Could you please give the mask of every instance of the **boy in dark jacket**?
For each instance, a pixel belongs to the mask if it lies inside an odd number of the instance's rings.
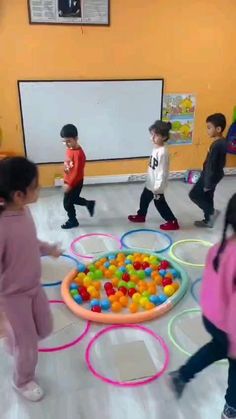
[[[197,227],[213,228],[215,220],[219,212],[214,209],[214,193],[217,185],[224,176],[224,169],[226,161],[226,142],[223,136],[223,132],[226,126],[226,119],[224,115],[220,113],[212,114],[206,119],[207,127],[207,131],[210,138],[214,140],[210,148],[205,161],[203,165],[203,169],[200,178],[193,188],[190,192],[189,196],[192,201],[204,211],[204,219],[201,221],[197,221],[193,224]]]

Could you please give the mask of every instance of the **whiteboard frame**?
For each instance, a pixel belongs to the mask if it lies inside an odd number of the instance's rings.
[[[131,79],[88,79],[62,80],[64,79],[56,80],[43,80],[45,79],[39,80],[18,80],[17,83],[19,100],[20,110],[21,123],[23,136],[23,140],[24,152],[26,158],[27,156],[27,146],[25,137],[24,122],[22,105],[20,87],[21,83],[65,83],[88,82],[110,82],[143,81],[158,81],[162,83],[161,96],[161,112],[160,119],[162,119],[163,106],[164,94],[164,78],[133,78]],[[95,159],[87,160],[87,162],[104,162],[109,161],[132,160],[139,160],[150,157],[146,155],[144,156],[120,158],[99,159]],[[36,163],[38,165],[60,164],[64,161],[60,161],[56,162],[48,162]]]

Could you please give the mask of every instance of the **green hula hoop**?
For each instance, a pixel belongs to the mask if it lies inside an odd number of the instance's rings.
[[[183,316],[188,313],[201,313],[201,310],[198,308],[191,308],[193,309],[188,309],[181,311],[183,312],[178,313],[173,317],[171,319],[168,324],[168,336],[173,345],[177,348],[180,352],[189,357],[191,357],[193,354],[186,350],[181,346],[178,344],[174,337],[173,330],[173,325],[177,319]],[[228,362],[225,360],[221,360],[223,361],[218,361],[215,363],[220,364],[225,364]]]
[[[213,245],[212,243],[204,240],[196,239],[184,239],[186,240],[181,240],[176,242],[172,245],[170,249],[169,254],[171,258],[172,259],[178,263],[188,266],[193,267],[204,267],[205,265],[206,264],[202,264],[192,263],[188,262],[182,259],[177,257],[174,253],[175,248],[179,245],[186,243],[197,243],[201,244],[206,247],[212,247]]]

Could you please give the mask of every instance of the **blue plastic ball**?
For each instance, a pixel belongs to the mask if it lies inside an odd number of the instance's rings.
[[[105,299],[101,301],[100,304],[101,308],[106,311],[110,309],[111,304],[109,300],[107,299]]]
[[[100,300],[96,299],[92,299],[90,303],[90,306],[91,308],[95,306],[100,306]]]
[[[161,305],[163,303],[166,302],[167,298],[165,295],[161,294],[162,295],[158,295],[160,296],[158,297]]]
[[[110,260],[113,260],[117,257],[113,254],[112,254],[108,256],[109,261]]]
[[[105,262],[104,265],[105,268],[109,268],[110,264],[109,262]]]
[[[78,266],[78,272],[85,272],[86,268],[86,265],[85,265],[81,263],[79,263]]]
[[[180,277],[180,273],[175,269],[171,269],[169,270],[170,272],[174,277],[175,278],[179,278]]]
[[[82,304],[83,300],[81,296],[79,294],[74,296],[73,297],[77,304]]]
[[[70,290],[78,290],[78,284],[74,283],[71,283],[70,286]]]
[[[160,301],[158,296],[156,295],[152,295],[149,297],[149,301],[156,305],[160,304]]]
[[[125,273],[126,271],[126,267],[124,266],[122,266],[118,269],[122,272]]]
[[[125,260],[125,265],[131,265],[132,263],[132,261],[128,259]]]
[[[166,270],[162,269],[159,271],[159,273],[163,278],[166,274]]]
[[[145,273],[148,277],[152,275],[150,274],[154,271],[150,268],[146,268],[145,271]]]

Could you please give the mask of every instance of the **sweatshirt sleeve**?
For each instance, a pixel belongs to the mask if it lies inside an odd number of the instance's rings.
[[[161,154],[158,161],[158,166],[154,173],[155,178],[154,185],[154,193],[158,194],[160,192],[158,191],[163,191],[165,185],[168,177],[169,167],[169,159],[168,154],[164,152],[164,153]]]
[[[215,186],[215,178],[216,174],[220,168],[218,166],[218,158],[220,151],[220,147],[216,145],[209,151],[209,155],[208,160],[206,166],[204,170],[204,187],[207,189],[213,189]]]

